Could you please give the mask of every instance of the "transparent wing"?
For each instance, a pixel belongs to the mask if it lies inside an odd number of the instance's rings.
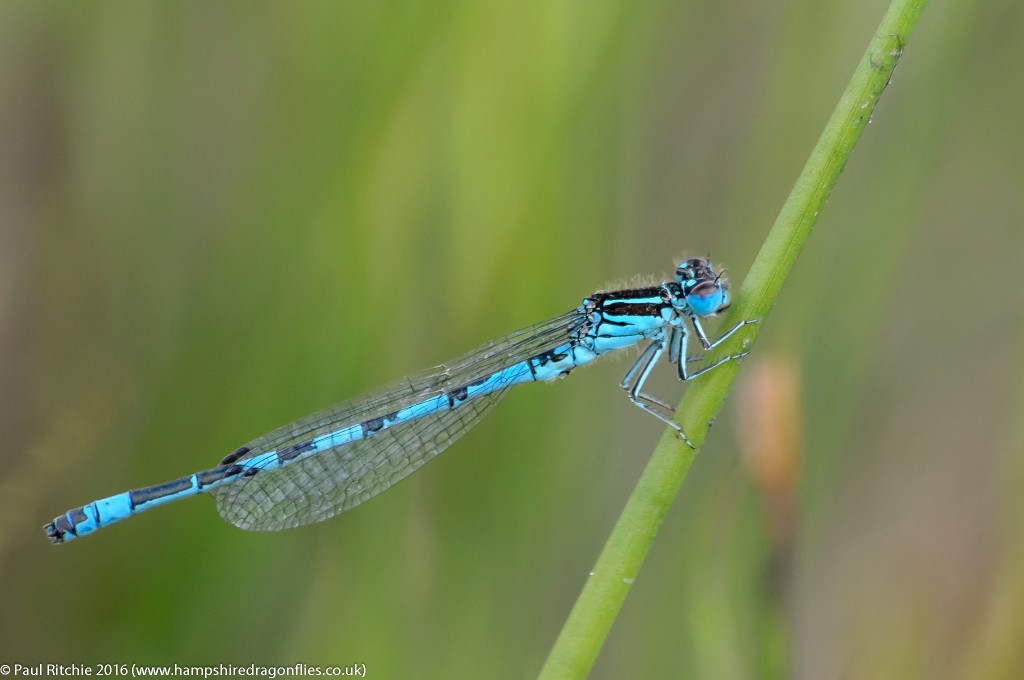
[[[487,413],[506,391],[507,385],[463,403],[458,407],[385,428],[371,436],[328,449],[278,469],[262,471],[211,491],[223,520],[248,530],[278,530],[324,520],[379,494],[446,449]],[[274,431],[246,445],[247,452],[236,459],[240,463],[270,451],[278,451],[308,441],[320,435],[386,415],[433,398],[455,388],[475,382],[557,346],[585,331],[587,317],[575,311],[504,336],[444,365],[391,383],[373,392],[342,403]]]

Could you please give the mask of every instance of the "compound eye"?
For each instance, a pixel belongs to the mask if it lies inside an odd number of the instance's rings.
[[[693,312],[700,316],[705,316],[717,313],[729,304],[728,292],[726,288],[716,282],[704,281],[693,286],[686,296],[686,300]]]

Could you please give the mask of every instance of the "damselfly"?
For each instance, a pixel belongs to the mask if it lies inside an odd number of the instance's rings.
[[[711,350],[753,319],[740,322],[710,342],[699,319],[722,311],[731,304],[727,285],[708,258],[686,259],[676,270],[675,280],[649,287],[594,293],[569,313],[500,338],[448,363],[309,416],[254,440],[224,458],[218,466],[167,483],[117,494],[65,512],[43,528],[53,543],[63,543],[159,505],[202,493],[213,495],[223,520],[248,530],[278,530],[325,520],[377,495],[446,449],[484,416],[511,385],[555,379],[603,355],[648,341],[620,383],[633,403],[666,423],[691,447],[669,404],[642,392],[646,380],[665,350],[680,379],[686,382],[746,353],[732,354],[691,373],[686,366],[702,357],[687,357],[688,320],[703,350]]]

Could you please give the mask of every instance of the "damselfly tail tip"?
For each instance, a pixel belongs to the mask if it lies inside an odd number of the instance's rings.
[[[43,527],[44,531],[45,531],[50,542],[55,545],[64,543],[64,536],[56,527],[54,522],[50,522]]]
[[[52,521],[44,526],[43,528],[52,544],[57,545],[62,544],[76,537],[75,532],[66,515],[62,515],[57,517]]]

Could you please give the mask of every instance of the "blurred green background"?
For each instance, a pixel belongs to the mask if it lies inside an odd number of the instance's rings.
[[[517,388],[490,418],[424,470],[377,499],[329,522],[273,535],[242,532],[221,522],[208,498],[176,503],[59,549],[48,545],[40,526],[72,505],[208,467],[248,439],[336,401],[460,354],[499,335],[568,310],[596,288],[670,274],[678,257],[709,252],[740,281],[887,5],[860,1],[437,2],[4,3],[0,9],[0,553],[0,663],[364,664],[374,678],[528,678],[535,675],[662,428],[627,402],[617,384],[628,362],[609,360],[553,385]],[[593,678],[1011,678],[1024,676],[1024,409],[1022,235],[1024,6],[1011,0],[930,6],[696,463],[594,668]],[[674,398],[682,391],[663,367],[654,391]]]

